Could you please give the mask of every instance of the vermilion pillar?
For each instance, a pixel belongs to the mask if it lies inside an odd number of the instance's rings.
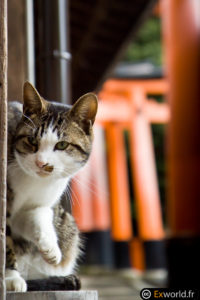
[[[130,206],[129,194],[128,183],[128,176],[126,164],[125,151],[122,129],[119,124],[113,124],[111,123],[107,125],[106,130],[108,154],[109,178],[110,188],[111,214],[112,232],[112,236],[115,241],[127,241],[131,239],[132,235],[131,213]]]
[[[168,219],[170,238],[169,246],[170,286],[198,286],[196,275],[200,267],[200,258],[199,254],[200,246],[199,238],[200,234],[200,4],[199,0],[163,0],[163,16],[164,34],[166,50],[166,58],[168,75],[170,86],[169,100],[171,109],[171,121],[169,129],[169,146],[168,151],[169,179],[168,215]]]
[[[142,88],[134,88],[130,94],[130,98],[135,109],[130,129],[130,140],[133,176],[133,181],[135,192],[137,209],[138,219],[138,228],[140,236],[143,240],[160,240],[164,238],[164,234],[162,220],[158,184],[157,180],[155,160],[150,125],[148,122],[144,113],[145,94]]]

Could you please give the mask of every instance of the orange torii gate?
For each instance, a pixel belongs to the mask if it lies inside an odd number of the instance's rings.
[[[125,155],[125,150],[123,138],[123,130],[127,128],[130,132],[131,166],[136,200],[139,235],[142,240],[161,240],[165,237],[162,223],[161,210],[157,179],[152,137],[150,127],[150,123],[167,123],[169,120],[169,106],[165,103],[158,103],[154,98],[147,98],[147,95],[165,95],[168,90],[168,84],[165,79],[153,80],[123,80],[111,79],[105,83],[99,95],[99,107],[96,124],[96,132],[102,132],[99,126],[105,130],[105,137],[100,133],[96,137],[91,158],[88,165],[77,177],[79,182],[90,178],[94,184],[95,189],[95,193],[90,192],[88,196],[88,187],[83,188],[77,181],[73,181],[73,193],[78,194],[74,199],[73,212],[80,229],[84,231],[101,230],[106,230],[111,226],[112,238],[116,241],[130,241],[133,235],[132,230],[127,167]],[[105,148],[105,139],[107,148],[107,159],[108,165],[106,165]],[[110,201],[108,198],[108,189],[106,179],[108,175]],[[78,203],[75,198],[79,199]]]

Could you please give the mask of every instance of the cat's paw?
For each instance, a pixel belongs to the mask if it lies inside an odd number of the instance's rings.
[[[46,250],[41,250],[40,248],[40,251],[44,260],[50,264],[54,265],[58,265],[61,261],[62,256],[61,252],[59,248],[53,248]]]
[[[21,276],[20,278],[6,279],[6,290],[9,291],[22,292],[26,292],[27,290],[27,285],[25,281]]]
[[[44,260],[50,264],[56,265],[60,263],[62,258],[62,254],[57,244],[57,243],[53,245],[50,243],[46,243],[42,245],[40,245],[39,249]]]
[[[27,286],[26,282],[20,275],[18,271],[14,270],[8,270],[10,271],[6,272],[6,280],[5,278],[6,286],[6,290],[9,291],[22,292],[26,292],[27,290]]]

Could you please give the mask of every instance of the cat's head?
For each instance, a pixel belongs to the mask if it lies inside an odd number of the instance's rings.
[[[35,177],[48,178],[55,178],[70,177],[82,167],[87,161],[91,151],[93,137],[92,126],[94,122],[97,110],[98,103],[95,94],[91,93],[86,94],[79,98],[73,106],[69,106],[53,102],[49,102],[43,99],[32,85],[28,81],[24,85],[23,101],[24,99],[22,118],[17,127],[15,141],[15,155],[18,163],[23,170],[28,174]]]

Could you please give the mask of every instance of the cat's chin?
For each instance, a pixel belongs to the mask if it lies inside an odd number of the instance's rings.
[[[43,179],[41,178],[55,180],[62,179],[70,177],[65,175],[67,174],[50,173],[42,171],[37,171],[33,176],[37,178]]]
[[[53,175],[51,174],[46,172],[40,171],[38,171],[37,174],[39,177],[45,177],[43,178],[50,177],[50,175]]]

